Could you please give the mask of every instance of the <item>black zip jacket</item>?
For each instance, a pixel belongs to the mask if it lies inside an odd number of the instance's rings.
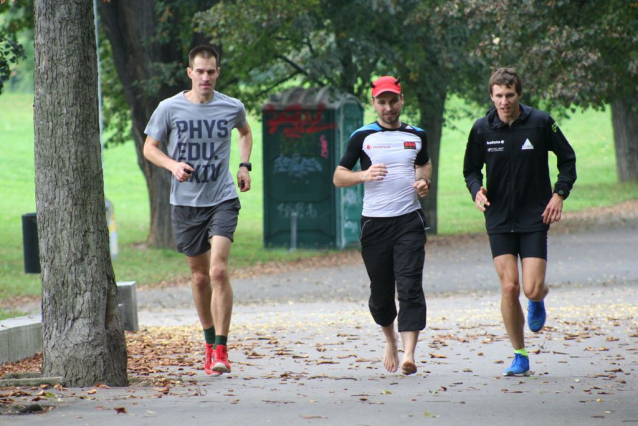
[[[542,214],[552,196],[552,190],[548,162],[548,152],[552,151],[556,155],[559,174],[553,191],[567,198],[576,180],[576,159],[575,152],[554,121],[547,113],[520,104],[521,114],[510,127],[501,121],[495,108],[491,108],[486,115],[475,122],[469,136],[465,154],[463,171],[467,187],[474,200],[483,183],[482,169],[486,164],[487,183],[486,187],[489,204],[485,212],[487,234],[511,232],[535,232],[549,229],[549,225],[543,223]]]

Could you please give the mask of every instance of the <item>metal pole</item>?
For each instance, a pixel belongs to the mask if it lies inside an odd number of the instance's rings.
[[[291,215],[291,234],[290,251],[295,251],[297,248],[297,219],[298,215],[297,212],[292,212]]]

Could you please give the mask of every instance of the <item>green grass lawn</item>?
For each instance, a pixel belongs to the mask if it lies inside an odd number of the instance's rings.
[[[0,241],[0,298],[40,293],[40,274],[25,274],[23,268],[21,215],[35,211],[32,95],[6,93],[0,96],[0,144],[3,154],[0,158]],[[136,280],[140,285],[187,278],[187,267],[183,256],[172,250],[156,250],[145,247],[149,223],[149,206],[145,181],[139,169],[133,144],[130,142],[104,150],[105,196],[115,207],[115,219],[119,244],[119,259],[113,262],[117,279],[121,281]],[[565,206],[566,210],[577,210],[595,206],[614,204],[625,200],[638,198],[638,184],[617,184],[611,124],[609,111],[600,112],[590,110],[574,114],[572,118],[561,123],[561,128],[576,150],[578,158],[578,182]],[[443,234],[478,232],[483,230],[483,217],[473,206],[462,177],[462,161],[468,133],[473,119],[455,119],[444,129],[439,170],[439,231]],[[252,190],[239,196],[243,205],[230,262],[231,269],[274,260],[287,260],[316,255],[317,251],[301,250],[291,253],[283,249],[263,249],[262,244],[263,239],[262,132],[261,122],[253,118],[254,147],[251,161],[255,164]],[[234,151],[231,164],[239,163],[238,154]],[[372,120],[374,116],[368,111],[365,118]],[[460,105],[461,101],[456,99],[449,104]]]
[[[610,110],[604,111],[587,110],[573,114],[570,119],[557,122],[576,152],[578,179],[570,196],[564,205],[565,211],[576,211],[592,207],[610,205],[638,197],[638,186],[634,183],[618,184]],[[474,206],[466,189],[462,173],[463,157],[468,134],[475,119],[475,118],[454,120],[451,127],[444,128],[440,152],[438,205],[439,211],[439,233],[446,234],[476,232],[485,230],[483,216]],[[550,153],[550,172],[554,183],[558,174],[555,163],[556,157]],[[458,106],[460,101],[453,98],[451,106]],[[485,113],[477,109],[477,114]]]

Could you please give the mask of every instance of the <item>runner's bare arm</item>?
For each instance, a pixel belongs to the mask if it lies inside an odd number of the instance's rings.
[[[334,185],[338,187],[350,187],[364,182],[379,181],[384,179],[388,172],[385,164],[372,164],[367,170],[354,172],[342,166],[337,166],[333,178]]]
[[[238,138],[240,158],[241,162],[249,162],[252,150],[253,141],[252,136],[252,131],[247,121],[244,126],[240,128],[237,128],[239,133],[239,138]],[[246,192],[250,190],[251,186],[251,180],[249,172],[245,167],[238,168],[237,177],[237,181],[241,192]]]
[[[183,182],[187,180],[191,177],[191,173],[195,170],[190,165],[184,162],[178,162],[172,159],[168,156],[159,148],[160,142],[149,136],[147,136],[143,149],[144,157],[155,165],[169,170],[178,181]]]
[[[415,166],[415,181],[412,187],[417,190],[418,196],[422,198],[428,196],[431,182],[432,168],[432,164],[430,160],[427,163],[421,166]]]

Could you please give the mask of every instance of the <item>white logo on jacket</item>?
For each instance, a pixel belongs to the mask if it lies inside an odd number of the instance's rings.
[[[531,143],[529,139],[526,139],[526,140],[521,149],[523,150],[527,150],[534,149],[534,147]]]

